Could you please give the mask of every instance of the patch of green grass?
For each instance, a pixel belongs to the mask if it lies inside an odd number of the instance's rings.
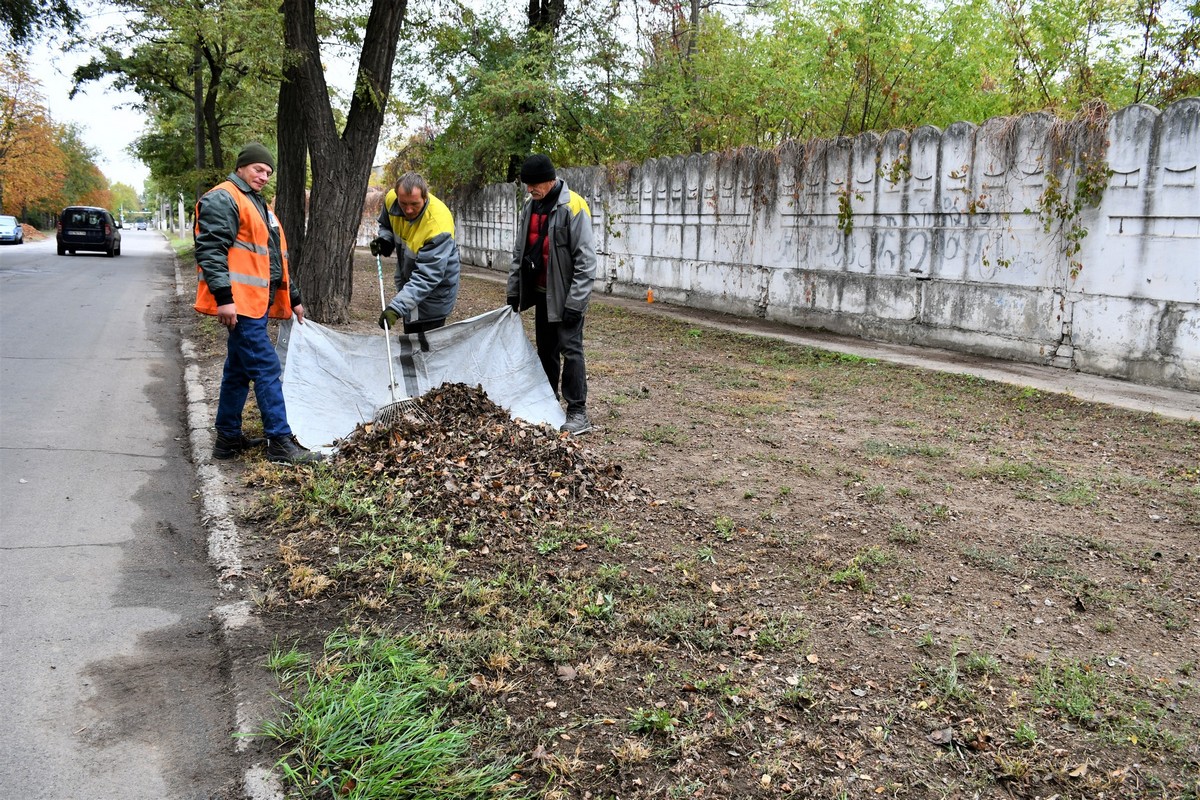
[[[979,479],[987,479],[995,481],[1009,481],[1019,483],[1028,483],[1038,481],[1049,483],[1062,483],[1066,479],[1052,468],[1027,462],[1018,462],[1002,459],[979,466],[969,467],[963,470],[963,475],[968,478]]]
[[[831,583],[857,589],[865,593],[870,591],[872,586],[865,572],[859,564],[851,563],[847,567],[835,571],[830,578]]]
[[[873,546],[857,553],[845,567],[834,572],[830,578],[830,582],[836,585],[842,585],[854,588],[865,593],[872,591],[873,586],[868,576],[868,571],[873,571],[892,562],[893,556],[880,548]]]
[[[736,522],[730,518],[722,516],[714,519],[714,526],[716,534],[725,541],[731,541],[737,528]]]
[[[694,646],[703,651],[712,651],[720,649],[723,643],[717,629],[705,624],[706,609],[698,603],[673,602],[671,603],[658,603],[644,613],[644,621],[651,631],[666,640]]]
[[[801,708],[809,708],[817,702],[817,693],[813,688],[807,675],[801,674],[786,679],[787,688],[783,691],[781,702],[785,705]]]
[[[764,651],[780,651],[793,648],[807,638],[807,628],[802,623],[802,615],[784,612],[778,616],[767,618],[758,628],[754,640],[756,649]]]
[[[974,675],[995,675],[1000,673],[1000,663],[996,656],[990,654],[973,652],[966,655],[962,669],[965,674]]]
[[[929,458],[937,458],[945,456],[950,452],[947,448],[920,443],[916,444],[897,444],[871,439],[867,439],[862,446],[867,455],[898,458],[903,457],[919,456]]]
[[[925,509],[933,518],[942,521],[947,521],[953,518],[954,514],[951,508],[944,504],[936,503]]]
[[[1149,749],[1179,750],[1186,745],[1186,739],[1167,729],[1163,723],[1169,714],[1162,701],[1152,702],[1160,690],[1151,682],[1140,679],[1131,671],[1126,669],[1109,674],[1103,661],[1084,661],[1066,659],[1044,665],[1039,671],[1033,686],[1034,700],[1057,710],[1069,721],[1100,731],[1109,741],[1127,743]]]
[[[681,446],[687,443],[687,436],[672,425],[655,424],[649,428],[641,431],[640,438],[652,444],[667,444]]]
[[[678,723],[667,708],[629,708],[630,718],[629,729],[634,733],[667,735],[673,732]]]
[[[320,665],[300,673],[289,669],[278,673],[292,696],[281,718],[264,723],[256,735],[273,740],[284,751],[276,766],[296,797],[343,797],[352,800],[401,796],[415,800],[522,796],[520,788],[509,780],[516,763],[487,757],[476,740],[477,731],[449,710],[448,701],[460,687],[436,665],[424,659],[408,640],[359,637],[337,632],[326,640]],[[279,655],[276,663],[299,664],[294,654]]]
[[[269,653],[265,666],[272,672],[284,683],[289,683],[295,680],[311,663],[311,657],[306,653],[301,652],[294,646],[284,650],[276,642]]]
[[[1022,720],[1017,723],[1013,730],[1013,738],[1017,745],[1026,749],[1034,747],[1038,742],[1038,737],[1037,730],[1030,721]]]
[[[900,523],[894,523],[889,530],[888,541],[896,544],[913,545],[919,543],[921,534],[904,524]]]
[[[958,654],[954,653],[946,663],[934,665],[918,664],[914,666],[914,675],[921,689],[932,697],[939,706],[953,703],[964,704],[972,701],[973,693],[963,681],[958,662]]]
[[[1089,483],[1078,482],[1072,484],[1067,488],[1055,494],[1053,498],[1058,504],[1073,506],[1093,506],[1097,503],[1098,497],[1094,488]]]
[[[960,553],[967,563],[979,568],[1011,575],[1019,574],[1019,568],[1016,562],[1006,555],[971,545],[959,548]]]

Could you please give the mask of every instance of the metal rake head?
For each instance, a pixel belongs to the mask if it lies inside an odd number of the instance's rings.
[[[376,413],[374,420],[375,424],[385,427],[391,427],[402,420],[406,420],[411,424],[420,426],[434,423],[434,419],[423,409],[417,400],[411,398],[391,402],[380,408]]]

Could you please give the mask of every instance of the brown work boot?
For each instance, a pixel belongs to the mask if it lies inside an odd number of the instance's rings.
[[[295,464],[313,463],[322,461],[325,457],[320,453],[314,452],[302,446],[294,435],[279,437],[268,438],[266,453],[268,460],[274,463]]]

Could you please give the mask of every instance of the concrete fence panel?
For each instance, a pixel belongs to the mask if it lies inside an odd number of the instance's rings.
[[[889,341],[930,345],[1200,391],[1200,98],[1189,98],[1160,110],[1138,104],[1115,112],[1099,129],[1038,114],[906,131],[786,144],[771,152],[749,149],[648,160],[644,164],[562,170],[564,178],[592,207],[599,258],[598,291],[643,298],[650,287],[662,301]],[[465,262],[507,271],[519,205],[519,187],[504,184],[452,200]]]

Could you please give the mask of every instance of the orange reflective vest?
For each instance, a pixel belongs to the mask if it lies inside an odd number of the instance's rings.
[[[234,301],[239,315],[259,319],[267,312],[271,318],[288,319],[293,315],[290,299],[287,246],[283,230],[274,219],[273,212],[267,211],[278,228],[282,267],[282,282],[272,299],[270,295],[270,264],[269,247],[270,235],[265,221],[257,206],[232,181],[224,181],[209,191],[225,190],[237,203],[239,214],[237,238],[227,252],[227,264]],[[193,308],[201,314],[217,315],[217,301],[208,286],[201,268],[197,264],[198,278],[197,297]],[[197,203],[195,233],[199,234],[199,203]]]

